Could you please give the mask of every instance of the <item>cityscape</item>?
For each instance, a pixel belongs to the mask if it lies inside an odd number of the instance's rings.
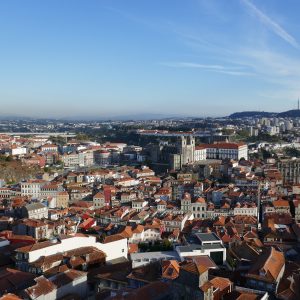
[[[0,51],[0,300],[277,300],[300,300],[300,67],[300,33],[298,23],[299,4],[293,2],[245,0],[229,1],[216,0],[116,1],[13,0],[1,2],[0,19],[0,32],[3,44]]]

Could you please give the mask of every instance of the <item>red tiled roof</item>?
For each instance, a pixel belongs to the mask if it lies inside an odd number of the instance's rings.
[[[124,239],[123,235],[121,234],[116,234],[108,236],[104,239],[104,243],[108,243]]]
[[[138,244],[134,244],[130,243],[128,246],[128,252],[129,254],[133,253],[137,253],[138,251]]]
[[[283,252],[281,252],[272,247],[269,247],[271,248],[265,250],[258,258],[256,262],[251,268],[247,276],[252,277],[260,278],[263,279],[268,282],[275,282],[281,270],[285,263],[285,260]]]
[[[36,283],[37,284],[26,289],[27,294],[29,295],[31,299],[35,299],[41,297],[42,295],[46,295],[50,293],[55,290],[56,290],[56,286],[49,280],[44,277],[45,276],[41,276],[35,279]]]
[[[0,296],[0,300],[21,300],[21,298],[20,298],[14,294],[9,293],[7,294],[6,294],[1,297]]]
[[[244,143],[217,143],[213,144],[208,144],[202,145],[207,148],[226,149],[239,149],[237,148],[247,145]]]
[[[289,202],[285,200],[277,200],[273,201],[274,208],[275,207],[289,207]]]
[[[196,203],[206,203],[205,199],[201,197],[200,197],[196,199],[195,202]]]
[[[214,277],[214,278],[210,280],[210,282],[216,290],[218,287],[220,290],[221,291],[227,288],[231,285],[232,285],[232,283],[229,279],[221,277]]]

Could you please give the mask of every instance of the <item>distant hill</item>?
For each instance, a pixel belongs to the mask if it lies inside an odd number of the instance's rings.
[[[300,117],[300,110],[294,109],[295,110],[291,110],[279,113],[270,112],[258,111],[251,111],[237,112],[232,114],[228,116],[228,118],[235,119],[241,118],[256,117],[262,118],[263,117],[280,117],[282,118],[289,117],[293,118]]]
[[[277,115],[277,113],[268,112],[260,111],[246,111],[242,112],[237,112],[230,115],[228,117],[233,119],[237,118],[258,117],[260,118],[265,117],[272,117]]]
[[[60,119],[62,120],[77,121],[95,121],[97,120],[106,121],[110,120],[115,121],[129,121],[134,120],[132,121],[143,120],[153,120],[179,118],[185,118],[186,116],[177,115],[173,115],[159,114],[144,113],[145,114],[120,115],[116,116],[109,116],[105,117],[101,116],[73,116],[62,118]]]
[[[294,109],[296,110],[291,110],[284,112],[279,113],[278,112],[277,117],[290,117],[294,118],[296,117],[300,117],[300,110],[298,110]]]

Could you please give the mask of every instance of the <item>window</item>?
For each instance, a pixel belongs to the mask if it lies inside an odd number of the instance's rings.
[[[122,253],[124,253],[124,249],[122,249]]]

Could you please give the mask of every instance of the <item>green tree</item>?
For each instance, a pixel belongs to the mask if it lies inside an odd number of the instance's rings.
[[[80,141],[84,141],[89,139],[88,135],[86,134],[80,133],[76,135],[76,140]]]
[[[300,151],[294,147],[286,147],[284,150],[284,151],[287,156],[294,157],[300,157]]]

